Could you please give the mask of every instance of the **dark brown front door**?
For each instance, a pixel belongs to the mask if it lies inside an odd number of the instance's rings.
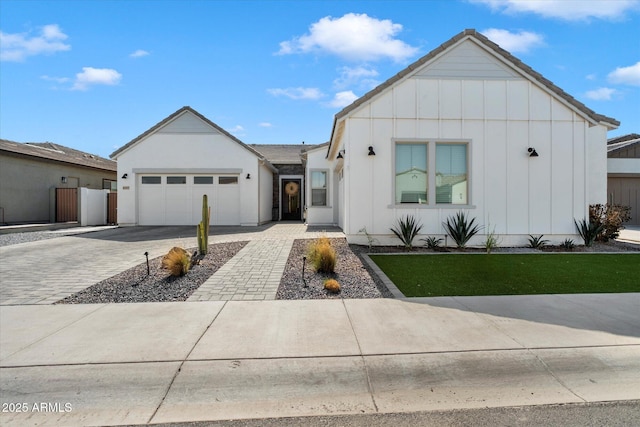
[[[282,179],[281,198],[281,209],[282,211],[281,220],[301,220],[301,179]]]

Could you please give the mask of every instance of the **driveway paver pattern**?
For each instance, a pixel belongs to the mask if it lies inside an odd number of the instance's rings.
[[[163,255],[174,246],[196,248],[195,227],[132,227],[108,230],[0,247],[0,305],[50,304],[141,263],[145,260],[144,252],[149,252],[149,259]],[[300,223],[272,223],[257,227],[212,227],[211,243],[235,241],[251,241],[248,245],[229,262],[227,267],[219,270],[208,282],[195,300],[240,299],[273,299],[293,241],[298,238],[312,238],[323,234],[329,237],[344,237],[339,230],[311,229]]]

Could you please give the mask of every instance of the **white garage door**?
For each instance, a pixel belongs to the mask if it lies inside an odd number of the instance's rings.
[[[139,177],[138,188],[138,210],[139,214],[138,223],[142,225],[196,225],[201,221],[202,203],[202,196],[207,193],[209,205],[211,209],[211,225],[240,225],[240,199],[238,179],[238,175],[198,175],[186,174],[158,175],[144,174]]]

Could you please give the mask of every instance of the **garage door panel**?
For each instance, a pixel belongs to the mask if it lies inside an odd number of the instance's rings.
[[[139,184],[138,199],[139,215],[138,224],[143,225],[195,225],[201,221],[202,203],[202,196],[206,193],[211,209],[211,225],[240,225],[240,190],[238,182],[238,176],[216,175],[173,175],[152,176],[143,176]]]
[[[222,184],[218,186],[216,214],[217,214],[217,225],[235,225],[239,224],[239,207],[240,203],[239,184]]]

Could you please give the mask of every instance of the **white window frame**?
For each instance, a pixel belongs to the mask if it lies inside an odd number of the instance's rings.
[[[330,178],[329,169],[310,169],[309,176],[309,206],[315,208],[331,208],[330,202],[331,198],[330,197]],[[313,204],[313,189],[314,191],[313,182],[313,172],[321,172],[325,174],[325,205],[317,205]]]
[[[442,208],[475,208],[472,204],[471,159],[471,139],[418,139],[404,138],[402,139],[392,139],[393,145],[391,164],[392,176],[393,181],[390,208],[427,208],[425,209]],[[419,144],[423,144],[427,146],[427,203],[396,203],[396,146],[404,144],[414,145]],[[438,144],[449,145],[463,145],[467,147],[466,165],[467,181],[467,197],[466,204],[454,204],[436,203],[436,147]]]

